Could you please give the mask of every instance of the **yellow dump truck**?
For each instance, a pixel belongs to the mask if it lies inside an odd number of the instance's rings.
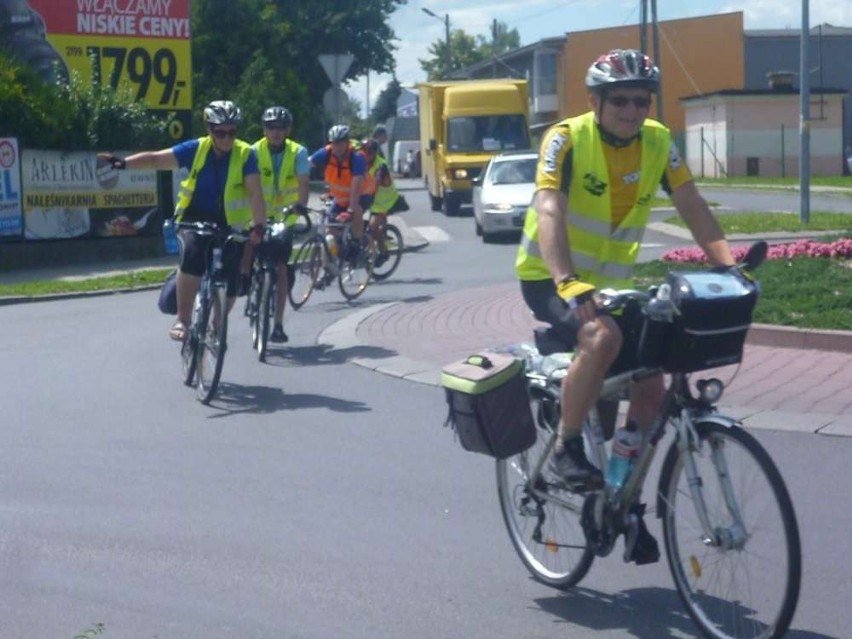
[[[443,210],[446,215],[456,215],[462,204],[470,204],[472,191],[471,180],[479,175],[491,156],[506,150],[529,148],[527,80],[490,79],[479,80],[426,82],[419,84],[419,112],[422,177],[429,193],[432,211]]]

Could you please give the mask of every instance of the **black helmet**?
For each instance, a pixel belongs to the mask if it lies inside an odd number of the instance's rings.
[[[264,125],[269,124],[278,124],[286,128],[291,127],[293,119],[290,113],[285,107],[279,106],[271,106],[264,111],[262,117],[262,122]]]
[[[382,124],[377,124],[374,128],[372,134],[373,138],[379,135],[387,135],[387,128]]]
[[[361,143],[361,150],[367,154],[373,156],[377,154],[379,150],[380,146],[377,140],[371,138],[368,139],[364,138]]]
[[[616,49],[598,58],[588,69],[585,82],[588,89],[594,92],[600,92],[609,87],[637,87],[656,91],[660,81],[660,74],[659,69],[648,56],[635,49]]]
[[[203,117],[205,123],[209,125],[238,124],[242,119],[242,115],[241,111],[232,101],[226,100],[212,102],[204,108]]]
[[[350,130],[347,125],[339,124],[331,127],[328,132],[328,140],[331,142],[341,141],[350,139]]]

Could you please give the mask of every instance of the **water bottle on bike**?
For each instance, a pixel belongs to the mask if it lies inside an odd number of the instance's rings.
[[[624,427],[618,429],[614,436],[612,447],[612,453],[609,458],[606,469],[606,483],[615,491],[619,490],[627,479],[641,448],[642,436],[635,421],[629,420]]]

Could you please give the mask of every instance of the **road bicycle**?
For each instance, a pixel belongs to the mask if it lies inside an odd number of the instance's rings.
[[[524,345],[529,355],[526,379],[537,432],[536,442],[527,451],[496,462],[499,502],[511,541],[522,562],[537,580],[562,590],[574,586],[587,574],[595,557],[609,556],[619,535],[625,536],[625,562],[636,537],[641,490],[658,447],[670,426],[675,436],[663,461],[653,504],[662,525],[666,555],[676,589],[689,614],[704,635],[715,639],[780,637],[788,630],[797,605],[802,572],[800,536],[792,502],[779,470],[765,449],[736,419],[719,414],[716,407],[725,386],[718,378],[703,378],[691,383],[688,366],[657,364],[649,367],[637,364],[606,378],[599,399],[608,401],[591,411],[583,426],[588,458],[601,469],[607,468],[606,438],[611,435],[615,414],[605,425],[601,409],[625,398],[631,382],[666,371],[671,377],[663,403],[624,484],[618,491],[611,486],[588,493],[573,493],[546,467],[556,440],[556,431],[560,416],[560,386],[572,358],[547,329],[536,329],[536,347]],[[602,292],[603,307],[610,310],[648,304],[659,289],[646,293],[635,291]],[[743,266],[750,272],[765,258],[766,246],[763,242],[750,249]],[[671,332],[665,337],[677,346],[680,337]],[[705,331],[707,338],[717,339],[721,332]]]
[[[404,243],[401,231],[396,225],[387,221],[387,214],[380,216],[382,220],[380,228],[383,235],[386,252],[384,260],[380,259],[379,244],[371,235],[368,248],[371,252],[372,270],[372,278],[377,281],[383,281],[387,279],[395,272],[401,260],[404,249]],[[368,211],[365,217],[365,228],[368,228],[369,219],[372,214]]]
[[[207,405],[215,395],[220,379],[227,347],[227,277],[223,267],[222,257],[225,246],[230,242],[243,243],[247,238],[245,234],[234,231],[228,227],[222,228],[212,222],[179,222],[175,229],[189,231],[198,235],[214,238],[210,245],[208,266],[201,278],[198,291],[194,300],[191,321],[181,348],[181,354],[184,383],[190,387],[195,383],[198,399]]]
[[[313,230],[309,236],[295,252],[291,263],[295,276],[288,292],[289,299],[294,309],[299,309],[306,303],[314,290],[322,290],[336,279],[341,293],[348,302],[358,298],[368,286],[373,270],[369,234],[365,231],[357,256],[349,253],[350,221],[341,222],[333,221],[334,202],[330,198],[324,210],[311,209],[310,213],[314,214]]]
[[[253,263],[245,311],[252,329],[252,346],[257,352],[259,361],[265,363],[269,338],[276,305],[278,276],[277,272],[276,247],[288,241],[286,233],[292,237],[307,233],[311,227],[311,222],[307,213],[298,213],[290,206],[282,211],[283,219],[289,220],[291,216],[298,216],[295,222],[290,221],[289,225],[272,217],[268,218],[260,244],[256,247],[257,255]]]

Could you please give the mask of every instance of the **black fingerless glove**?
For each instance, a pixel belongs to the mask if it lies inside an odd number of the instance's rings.
[[[113,155],[109,155],[109,156],[105,158],[112,168],[118,170],[122,170],[126,169],[127,165],[126,159]]]

